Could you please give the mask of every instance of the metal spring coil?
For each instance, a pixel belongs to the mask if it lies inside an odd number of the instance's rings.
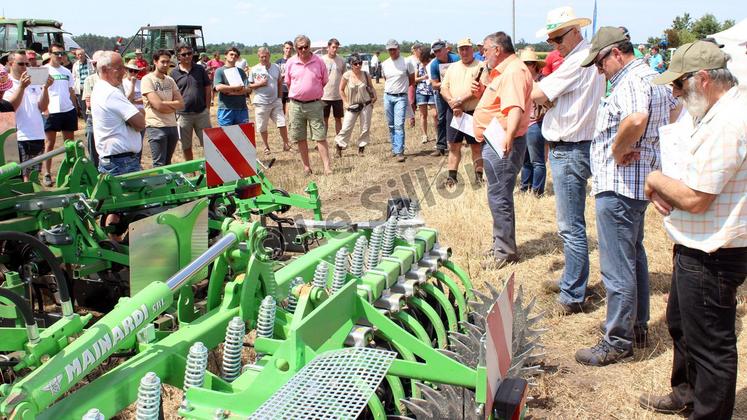
[[[367,263],[367,270],[371,270],[375,268],[379,263],[380,259],[380,254],[382,243],[383,236],[384,232],[384,225],[381,225],[374,228],[371,235],[370,242],[370,246],[368,250]]]
[[[226,381],[231,382],[235,380],[240,374],[242,366],[242,360],[243,340],[245,333],[245,325],[243,321],[239,316],[232,318],[227,327],[224,344],[222,364],[222,376]]]
[[[365,254],[368,243],[365,236],[361,236],[357,238],[354,249],[351,259],[350,272],[353,276],[358,277],[362,277],[364,270],[365,260]]]
[[[382,255],[385,256],[391,256],[394,248],[394,245],[398,230],[398,225],[397,216],[394,212],[387,222],[383,240]]]
[[[326,289],[327,285],[328,271],[328,263],[325,261],[320,261],[318,265],[316,266],[312,282],[312,286],[319,288]]]
[[[161,382],[159,377],[153,372],[147,372],[141,380],[139,385],[137,402],[136,415],[136,420],[158,420],[160,408],[161,388]]]
[[[185,394],[188,389],[192,387],[203,387],[208,358],[208,350],[202,342],[196,342],[190,347],[187,359],[183,389],[184,387]]]
[[[292,293],[292,289],[293,289],[299,285],[305,283],[303,278],[299,276],[294,278],[291,282],[290,289],[288,295],[288,303],[286,307],[289,313],[294,313],[298,302],[298,298]]]
[[[343,247],[338,250],[335,256],[335,264],[333,273],[332,292],[335,293],[341,289],[345,285],[346,279],[348,260],[348,252],[347,248]]]
[[[266,296],[261,302],[259,309],[257,324],[257,337],[273,338],[274,326],[276,307],[275,299],[271,296]]]
[[[91,408],[82,416],[81,420],[105,420],[105,416],[96,408]]]

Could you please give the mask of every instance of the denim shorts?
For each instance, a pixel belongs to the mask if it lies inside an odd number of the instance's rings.
[[[100,173],[112,175],[116,176],[139,171],[141,170],[140,159],[140,153],[130,153],[128,154],[124,154],[107,157],[100,157],[98,169]]]
[[[217,108],[216,115],[219,126],[227,126],[241,124],[250,122],[249,117],[248,109],[237,109]]]
[[[435,105],[435,96],[431,94],[431,95],[422,94],[416,92],[416,104],[419,105]]]

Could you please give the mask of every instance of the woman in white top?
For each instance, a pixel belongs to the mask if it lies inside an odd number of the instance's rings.
[[[339,90],[342,98],[345,111],[342,127],[335,139],[338,158],[342,156],[342,150],[346,148],[356,121],[360,115],[360,133],[358,137],[358,154],[362,155],[369,140],[373,104],[376,100],[376,94],[371,82],[371,78],[368,73],[361,70],[362,60],[358,54],[352,54],[350,58],[351,69],[343,74]]]

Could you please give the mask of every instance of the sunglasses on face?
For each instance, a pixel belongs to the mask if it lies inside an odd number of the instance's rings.
[[[63,52],[59,51],[57,52],[53,52],[51,53],[59,57],[63,56],[66,54]]]
[[[363,63],[361,62],[351,62],[351,65],[356,66],[360,65]]]
[[[193,55],[193,52],[186,52],[178,54],[182,57],[188,57]]]
[[[573,28],[572,28],[562,34],[555,37],[550,38],[549,37],[547,41],[548,43],[561,44],[565,36],[573,30]]]
[[[604,64],[604,60],[610,55],[612,50],[611,49],[608,51],[595,61],[595,63],[596,67],[600,69],[600,70],[603,69]]]
[[[19,66],[26,66],[30,63],[24,62],[16,62],[15,64]]]
[[[309,46],[307,45],[298,45],[300,46],[296,46],[296,49],[300,51],[308,50],[309,48]]]
[[[694,76],[694,73],[688,73],[677,79],[672,82],[672,85],[678,89],[683,89],[684,85],[685,82],[690,78]]]
[[[132,69],[128,69],[126,70],[130,73],[137,73],[140,71],[138,70]]]

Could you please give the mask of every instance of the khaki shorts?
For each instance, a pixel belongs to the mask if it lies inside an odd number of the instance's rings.
[[[308,103],[302,103],[292,100],[288,103],[289,117],[289,136],[291,141],[296,142],[303,140],[323,141],[326,140],[326,133],[323,116],[324,103],[320,100]],[[307,136],[307,126],[310,126],[311,136]]]
[[[262,133],[268,131],[268,121],[273,120],[278,128],[285,127],[286,122],[281,99],[277,98],[272,104],[254,104],[255,118],[255,122],[258,132]]]
[[[207,107],[203,112],[197,113],[177,113],[177,124],[182,150],[184,150],[192,148],[192,144],[193,133],[197,136],[201,146],[204,146],[203,139],[203,129],[211,127],[209,110]]]

